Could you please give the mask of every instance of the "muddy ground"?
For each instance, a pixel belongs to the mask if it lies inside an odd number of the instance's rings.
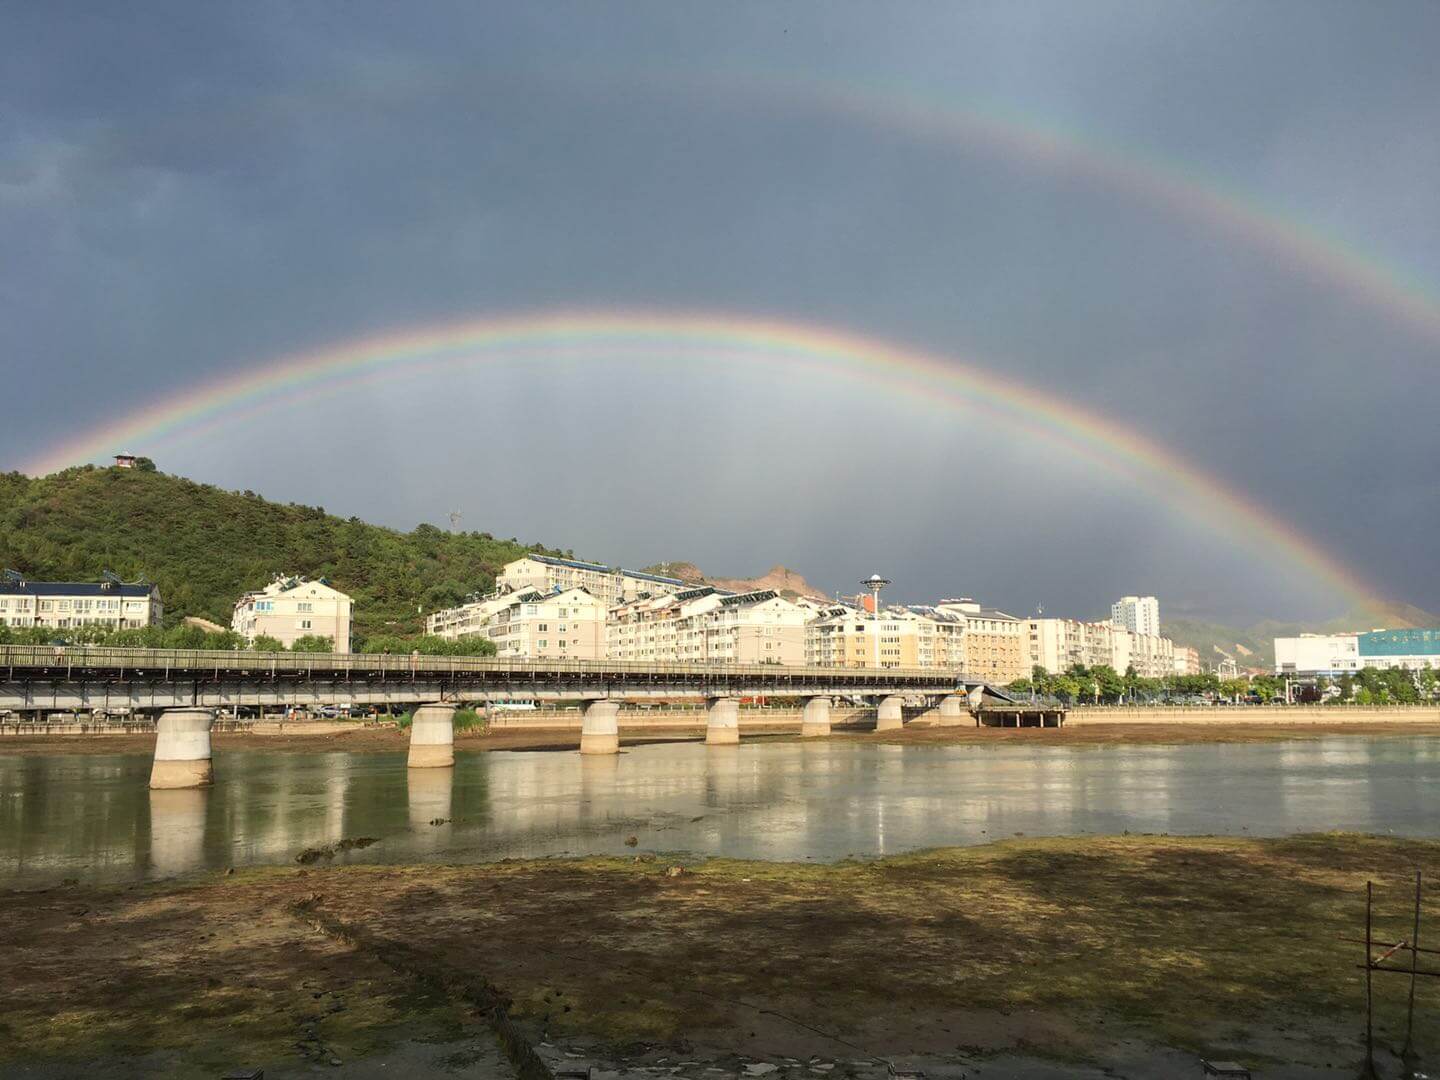
[[[717,860],[680,868],[652,858],[526,861],[474,866],[275,868],[148,885],[0,893],[0,1075],[214,1076],[237,1064],[263,1065],[268,1079],[342,1068],[344,1075],[511,1076],[476,1008],[496,988],[525,1035],[553,1065],[587,1064],[685,1080],[766,1075],[782,1080],[883,1076],[883,1060],[921,1064],[931,1077],[1198,1076],[1198,1056],[1240,1058],[1262,1077],[1356,1076],[1363,1034],[1361,946],[1343,940],[1363,929],[1365,880],[1376,879],[1377,935],[1393,941],[1406,932],[1414,867],[1440,881],[1440,842],[1333,835],[1272,840],[1142,837],[1048,840],[1017,838],[993,845],[823,866]],[[1403,1037],[1406,977],[1377,975],[1377,1036],[1389,1064]],[[1440,1057],[1440,979],[1419,985],[1417,1037],[1424,1062]],[[1432,894],[1423,914],[1440,939],[1440,895]]]
[[[1341,736],[1440,736],[1440,724],[1411,722],[1297,724],[1259,721],[1246,723],[1184,724],[1088,724],[1064,728],[941,728],[921,722],[895,732],[837,728],[830,737],[892,744],[939,745],[1015,745],[1082,746],[1268,742]],[[264,735],[217,731],[212,737],[216,750],[262,750],[398,752],[408,748],[408,734],[394,728],[357,726],[355,730],[333,735]],[[0,754],[21,755],[44,754],[153,752],[154,735],[117,735],[12,736],[0,739]],[[577,750],[579,731],[509,729],[490,733],[457,733],[455,741],[458,750]],[[624,731],[622,723],[621,745],[703,739],[703,728],[695,726]],[[795,730],[783,727],[764,732],[745,730],[744,738],[799,738]]]

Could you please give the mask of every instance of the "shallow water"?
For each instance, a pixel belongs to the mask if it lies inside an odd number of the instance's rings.
[[[150,792],[148,755],[0,756],[0,885],[37,885],[69,878],[112,881],[164,877],[230,866],[293,863],[298,852],[349,837],[376,837],[380,842],[336,855],[327,862],[459,862],[569,854],[623,854],[646,851],[782,860],[872,857],[932,846],[975,844],[1012,836],[1152,833],[1270,835],[1337,829],[1417,836],[1440,836],[1440,738],[1335,738],[1278,743],[1078,748],[888,746],[835,741],[808,743],[755,740],[729,749],[686,743],[637,747],[615,757],[582,757],[574,752],[459,752],[455,769],[406,770],[404,754],[221,752],[216,755],[217,784],[208,790]]]

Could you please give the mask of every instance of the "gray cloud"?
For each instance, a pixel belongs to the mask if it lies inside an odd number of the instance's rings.
[[[860,5],[428,5],[418,12],[380,4],[10,8],[0,47],[0,348],[12,407],[0,432],[0,465],[20,464],[57,436],[213,375],[247,369],[277,356],[410,325],[550,307],[702,308],[831,325],[979,361],[1160,440],[1254,498],[1404,599],[1440,608],[1434,572],[1437,338],[1267,246],[1082,176],[959,142],[929,140],[759,89],[783,79],[979,107],[1208,178],[1440,291],[1440,140],[1430,116],[1440,81],[1427,48],[1440,30],[1434,6],[1277,5],[1113,3],[878,8]],[[1219,614],[1331,614],[1342,602],[1175,516],[1163,501],[1074,461],[1037,433],[776,367],[769,377],[618,364],[557,372],[513,367],[352,392],[153,447],[165,468],[408,527],[463,503],[468,524],[630,563],[685,556],[723,573],[791,562],[831,588],[883,568],[911,600],[962,590],[1023,609],[1098,615],[1115,591],[1155,590],[1173,607]]]

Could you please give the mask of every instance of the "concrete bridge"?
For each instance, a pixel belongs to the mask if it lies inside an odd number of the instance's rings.
[[[968,723],[987,700],[1020,709],[1005,692],[983,682],[932,669],[804,667],[800,666],[544,660],[376,654],[309,654],[0,645],[0,709],[23,714],[62,710],[159,714],[153,786],[178,788],[211,781],[210,729],[216,710],[270,706],[301,707],[414,704],[409,765],[416,768],[453,765],[453,715],[457,705],[507,701],[579,701],[583,710],[581,753],[618,753],[618,712],[623,701],[705,700],[708,745],[724,745],[739,742],[739,702],[745,697],[783,697],[804,700],[802,735],[829,735],[831,702],[836,698],[876,702],[877,731],[902,727],[905,702],[919,699],[934,707],[939,726]]]

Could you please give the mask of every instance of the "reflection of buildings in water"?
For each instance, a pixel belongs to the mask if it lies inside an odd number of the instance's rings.
[[[416,851],[432,850],[443,845],[451,835],[452,802],[455,771],[453,767],[406,769],[408,820],[412,833],[411,843]]]
[[[149,790],[150,828],[150,865],[154,874],[160,876],[174,876],[202,869],[205,864],[204,846],[210,791],[204,788]]]

